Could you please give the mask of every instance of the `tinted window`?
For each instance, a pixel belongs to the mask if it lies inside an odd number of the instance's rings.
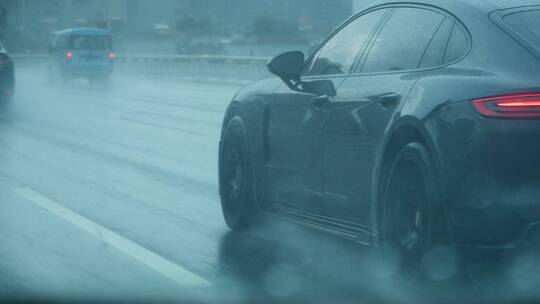
[[[449,63],[454,61],[462,57],[467,52],[468,48],[468,42],[467,35],[463,29],[457,24],[455,24],[448,44],[447,51],[445,59],[445,63]]]
[[[75,50],[79,49],[80,50],[105,50],[110,49],[110,41],[109,37],[105,36],[100,36],[80,35],[76,35],[71,37],[71,48]]]
[[[434,67],[438,66],[443,65],[447,47],[448,43],[453,27],[453,21],[449,18],[447,18],[440,27],[430,43],[420,63],[419,68],[425,68]]]
[[[54,47],[57,50],[65,50],[67,47],[67,40],[66,36],[62,35],[58,35],[60,36],[57,36]]]
[[[317,75],[340,74],[348,73],[352,67],[359,52],[365,45],[368,41],[369,37],[375,26],[383,15],[388,10],[378,10],[364,15],[353,21],[340,31],[323,46],[313,58],[312,62],[308,66],[308,70],[306,75]]]
[[[505,16],[503,20],[514,30],[530,43],[537,49],[540,50],[540,10],[531,10],[512,14]]]
[[[426,49],[437,30],[443,21],[444,16],[429,10],[412,8],[398,8],[392,15],[374,42],[370,50],[363,68],[362,72],[382,72],[399,70],[416,69],[419,65],[422,57]]]

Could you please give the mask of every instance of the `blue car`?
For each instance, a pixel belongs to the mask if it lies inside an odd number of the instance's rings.
[[[100,80],[108,81],[113,71],[114,61],[116,56],[113,51],[111,35],[108,30],[93,28],[74,28],[56,32],[50,49],[49,76],[52,81],[60,79],[64,81],[69,81],[76,78],[85,78],[92,82]]]

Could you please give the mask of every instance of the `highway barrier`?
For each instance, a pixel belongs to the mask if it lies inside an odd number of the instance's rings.
[[[261,57],[210,56],[158,55],[160,56],[138,55],[130,55],[124,56],[118,55],[115,60],[115,72],[121,74],[129,74],[143,77],[169,79],[201,80],[218,81],[245,82],[249,82],[266,78],[271,76],[266,67],[269,58]],[[24,68],[42,68],[46,69],[49,56],[45,54],[15,54],[11,55],[17,66]]]

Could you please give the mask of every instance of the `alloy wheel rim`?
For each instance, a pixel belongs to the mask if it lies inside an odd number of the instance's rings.
[[[227,167],[225,176],[226,180],[226,190],[227,204],[231,214],[235,214],[239,207],[243,191],[243,180],[244,176],[243,171],[244,171],[239,153],[236,151],[230,151],[226,159]]]
[[[387,196],[386,205],[392,209],[390,216],[387,215],[386,224],[387,228],[390,228],[387,235],[387,241],[397,249],[404,269],[416,268],[420,266],[421,254],[427,238],[426,233],[424,208],[427,202],[426,184],[419,168],[415,161],[405,161],[396,168],[396,173],[392,176],[389,184],[390,188]]]

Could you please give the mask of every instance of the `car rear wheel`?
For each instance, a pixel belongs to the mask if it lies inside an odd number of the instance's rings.
[[[225,131],[222,143],[219,167],[220,167],[220,190],[222,207],[224,218],[228,226],[233,230],[245,230],[251,227],[257,214],[257,209],[255,204],[252,168],[252,162],[249,152],[246,137],[241,124],[236,120],[232,120],[228,125]]]
[[[394,159],[388,172],[383,194],[383,204],[381,220],[382,246],[384,255],[392,258],[397,267],[398,273],[409,277],[419,277],[423,257],[429,248],[432,240],[432,206],[437,202],[437,194],[434,182],[434,166],[428,151],[421,145],[414,142],[404,147]]]

